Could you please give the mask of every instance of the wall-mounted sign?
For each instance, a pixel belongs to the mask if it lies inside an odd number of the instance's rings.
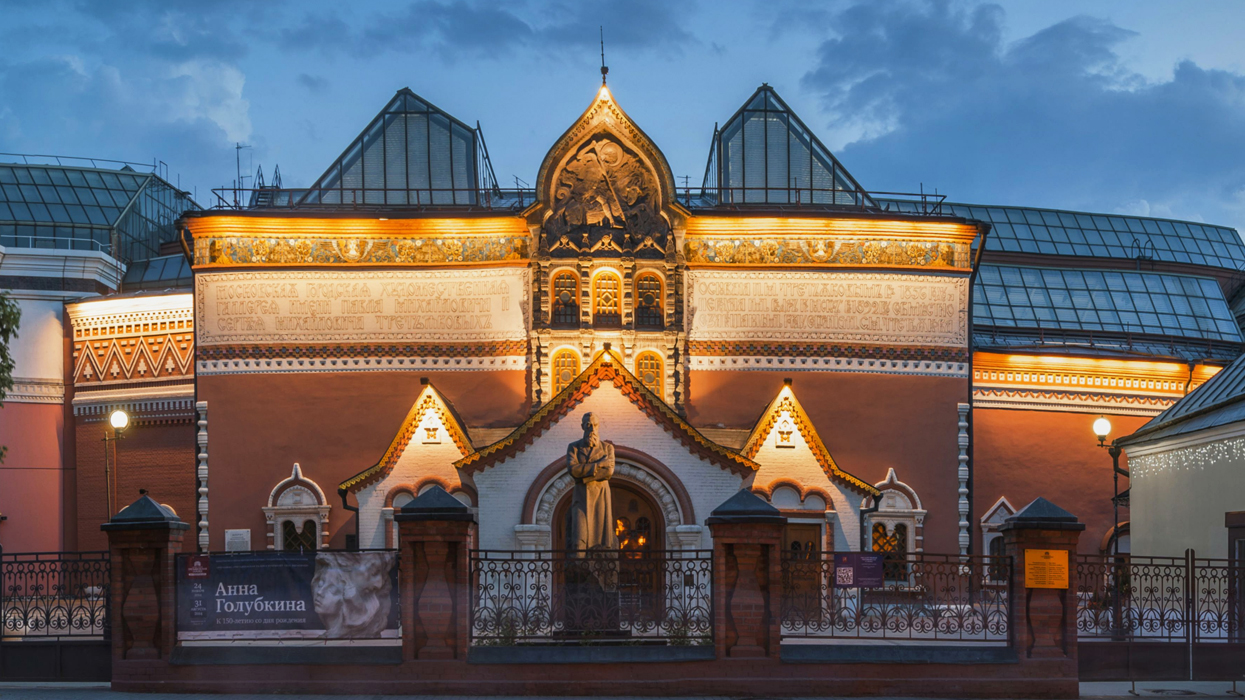
[[[1038,588],[1065,589],[1069,588],[1069,559],[1067,550],[1049,550],[1027,549],[1024,552],[1025,580],[1026,588]]]
[[[500,269],[387,271],[383,270],[324,271],[320,270],[202,273],[196,281],[196,341],[200,346],[281,342],[309,343],[509,341],[526,339],[528,284],[527,268],[504,268]]]
[[[835,553],[834,558],[834,586],[841,588],[876,588],[884,586],[884,555],[871,553]]]
[[[686,317],[689,325],[688,336],[691,341],[731,341],[762,340],[788,342],[805,341],[949,346],[964,347],[967,342],[967,277],[956,275],[697,270],[687,272]]]

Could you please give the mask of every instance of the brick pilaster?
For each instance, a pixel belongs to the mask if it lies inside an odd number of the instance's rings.
[[[781,542],[786,520],[777,509],[749,491],[743,489],[716,509],[708,519],[714,547],[714,569],[715,641],[717,657],[779,657],[780,649],[779,611],[781,592]]]

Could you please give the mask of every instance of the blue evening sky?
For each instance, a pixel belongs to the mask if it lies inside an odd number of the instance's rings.
[[[499,180],[532,180],[546,149],[592,99],[598,82],[598,25],[604,25],[611,88],[619,102],[661,146],[677,176],[702,177],[713,125],[728,118],[762,81],[771,83],[867,189],[911,191],[936,187],[956,201],[1021,204],[1204,220],[1245,229],[1245,1],[1050,0],[992,3],[942,1],[798,2],[786,0],[672,2],[660,0],[319,2],[284,0],[0,0],[0,151],[167,161],[172,177],[210,206],[209,190],[234,179],[234,142],[252,145],[243,158],[268,172],[279,163],[287,186],[309,185],[390,98],[404,85],[468,123],[481,122]]]

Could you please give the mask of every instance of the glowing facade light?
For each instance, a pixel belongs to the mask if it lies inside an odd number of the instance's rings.
[[[1101,443],[1110,433],[1112,429],[1112,425],[1108,419],[1104,417],[1098,417],[1093,423],[1092,428],[1094,433],[1098,438]]]
[[[129,421],[129,415],[124,411],[119,409],[114,411],[110,414],[109,421],[114,430],[120,431],[127,428]]]

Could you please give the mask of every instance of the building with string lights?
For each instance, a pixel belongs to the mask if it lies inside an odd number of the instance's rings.
[[[0,538],[8,551],[45,546],[33,531],[70,550],[104,547],[99,524],[143,487],[189,522],[199,551],[395,546],[394,510],[436,485],[478,512],[481,548],[545,550],[562,546],[571,482],[563,461],[585,413],[595,413],[619,460],[612,483],[616,529],[625,549],[699,549],[709,546],[707,514],[741,488],[758,493],[788,516],[784,547],[797,555],[829,551],[988,553],[999,551],[1002,521],[1040,495],[1059,503],[1089,526],[1082,550],[1126,549],[1127,515],[1090,425],[1105,415],[1124,436],[1158,415],[1241,355],[1240,296],[1245,246],[1232,228],[1151,218],[958,203],[941,196],[880,193],[865,189],[768,85],[760,87],[712,135],[711,154],[702,186],[678,188],[661,150],[603,86],[545,155],[532,190],[499,187],[480,132],[407,89],[399,91],[310,187],[231,191],[215,209],[186,208],[169,241],[177,255],[117,260],[149,287],[118,286],[119,273],[63,303],[65,328],[44,349],[62,360],[48,375],[65,426],[59,452],[29,453],[21,435],[8,432],[9,470],[25,460],[43,461],[66,474],[59,519],[6,503]],[[5,264],[28,249],[0,224],[5,286],[21,288]],[[130,418],[118,441],[106,418],[118,409]],[[26,410],[17,391],[3,411]]]

